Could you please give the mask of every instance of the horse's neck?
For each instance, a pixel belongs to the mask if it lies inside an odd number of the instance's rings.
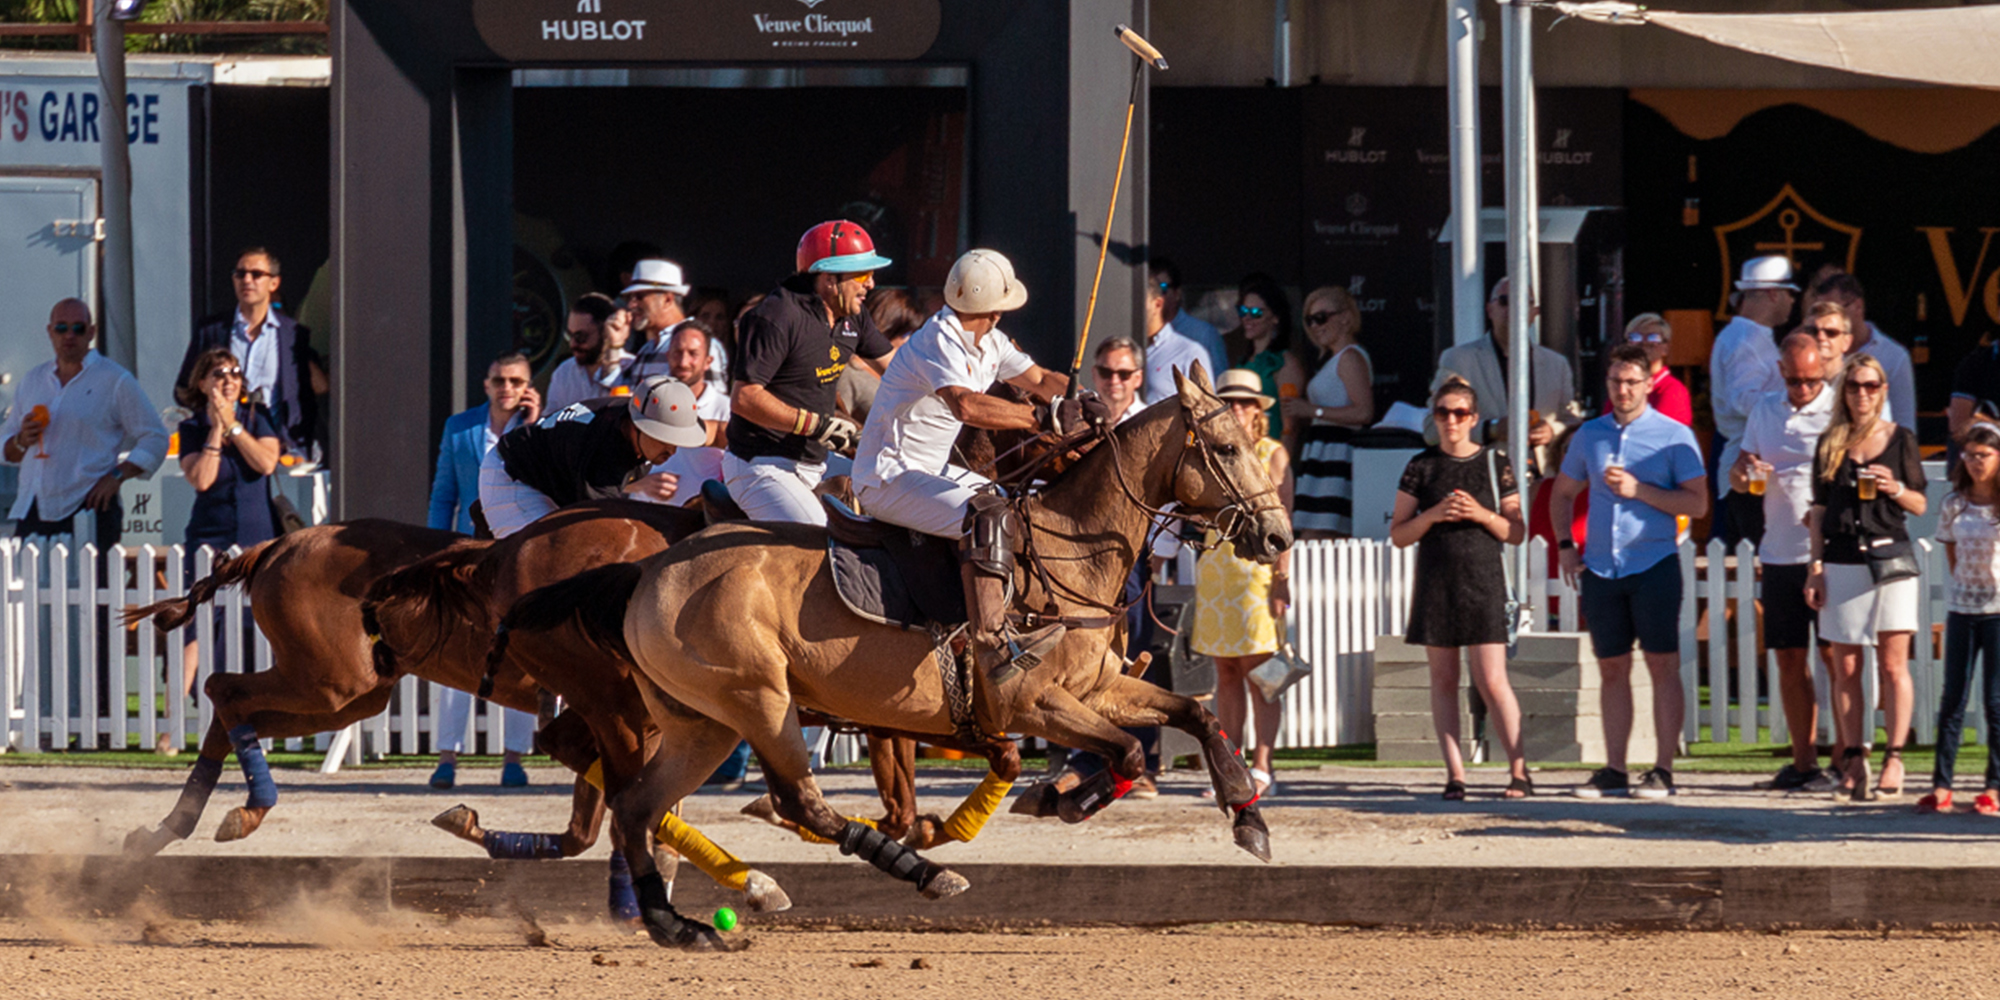
[[[1113,430],[1117,442],[1102,442],[1031,503],[1030,515],[1035,553],[1050,559],[1046,569],[1065,578],[1065,584],[1110,603],[1116,601],[1132,565],[1141,558],[1152,519],[1126,495],[1126,485],[1145,505],[1160,507],[1171,497],[1172,468],[1163,455],[1164,444],[1174,441],[1182,424],[1177,407],[1165,413],[1142,415]]]

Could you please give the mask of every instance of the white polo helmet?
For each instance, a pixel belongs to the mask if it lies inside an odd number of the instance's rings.
[[[637,387],[629,401],[629,410],[633,421],[641,433],[658,441],[680,447],[700,447],[706,443],[706,429],[696,413],[696,400],[689,386],[669,376],[657,375],[646,379]]]
[[[960,313],[986,313],[1018,310],[1027,300],[1027,290],[1016,276],[1013,266],[1006,256],[996,251],[987,249],[973,249],[961,256],[951,268],[945,285],[944,299],[951,308]]]

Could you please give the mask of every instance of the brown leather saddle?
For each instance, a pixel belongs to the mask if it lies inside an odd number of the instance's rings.
[[[960,574],[956,539],[930,535],[858,514],[836,497],[822,496],[827,515],[829,561],[838,595],[852,612],[868,620],[920,632],[954,629],[968,620]]]

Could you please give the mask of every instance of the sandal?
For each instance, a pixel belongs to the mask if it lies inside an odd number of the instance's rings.
[[[1442,797],[1443,801],[1463,801],[1467,794],[1467,787],[1463,781],[1453,779],[1447,781]]]
[[[1891,747],[1884,750],[1883,770],[1885,778],[1889,763],[1896,762],[1900,771],[1902,766],[1902,747]],[[1876,792],[1881,798],[1899,798],[1903,790],[1900,779],[1898,783],[1894,788],[1884,783],[1877,786]]]
[[[1862,747],[1850,747],[1842,751],[1842,768],[1853,782],[1852,786],[1847,791],[1848,800],[1855,802],[1867,802],[1872,798],[1869,789],[1869,760],[1867,750]]]
[[[1510,799],[1520,799],[1533,796],[1535,793],[1532,778],[1527,776],[1512,777],[1503,793],[1503,798]]]
[[[1915,807],[1915,811],[1920,814],[1947,813],[1951,811],[1953,806],[1953,795],[1950,788],[1935,788],[1932,792],[1919,799]]]
[[[1984,816],[1993,816],[2000,815],[2000,797],[1992,788],[1984,791],[1975,798],[1974,811],[1978,814]]]

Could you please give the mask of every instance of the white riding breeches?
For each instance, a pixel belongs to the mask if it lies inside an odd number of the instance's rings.
[[[467,753],[472,749],[472,743],[465,738],[469,730],[470,715],[475,699],[472,694],[454,689],[439,687],[439,693],[436,742],[433,748],[435,752]],[[503,745],[506,752],[525,754],[531,752],[536,724],[535,715],[503,707],[501,714],[504,731]],[[489,739],[488,752],[492,752],[493,741]]]
[[[991,482],[984,477],[958,466],[947,466],[944,476],[907,469],[881,485],[859,488],[857,499],[864,514],[928,534],[952,538],[963,536],[966,511],[978,488]]]
[[[733,500],[751,520],[825,525],[825,516],[818,497],[812,492],[826,473],[826,465],[799,462],[781,457],[763,456],[747,461],[731,453],[724,453],[723,460],[724,481]]]
[[[495,448],[488,451],[481,465],[479,480],[479,497],[484,518],[496,539],[503,539],[543,516],[557,510],[557,504],[544,494],[513,479],[505,470],[499,451]]]

